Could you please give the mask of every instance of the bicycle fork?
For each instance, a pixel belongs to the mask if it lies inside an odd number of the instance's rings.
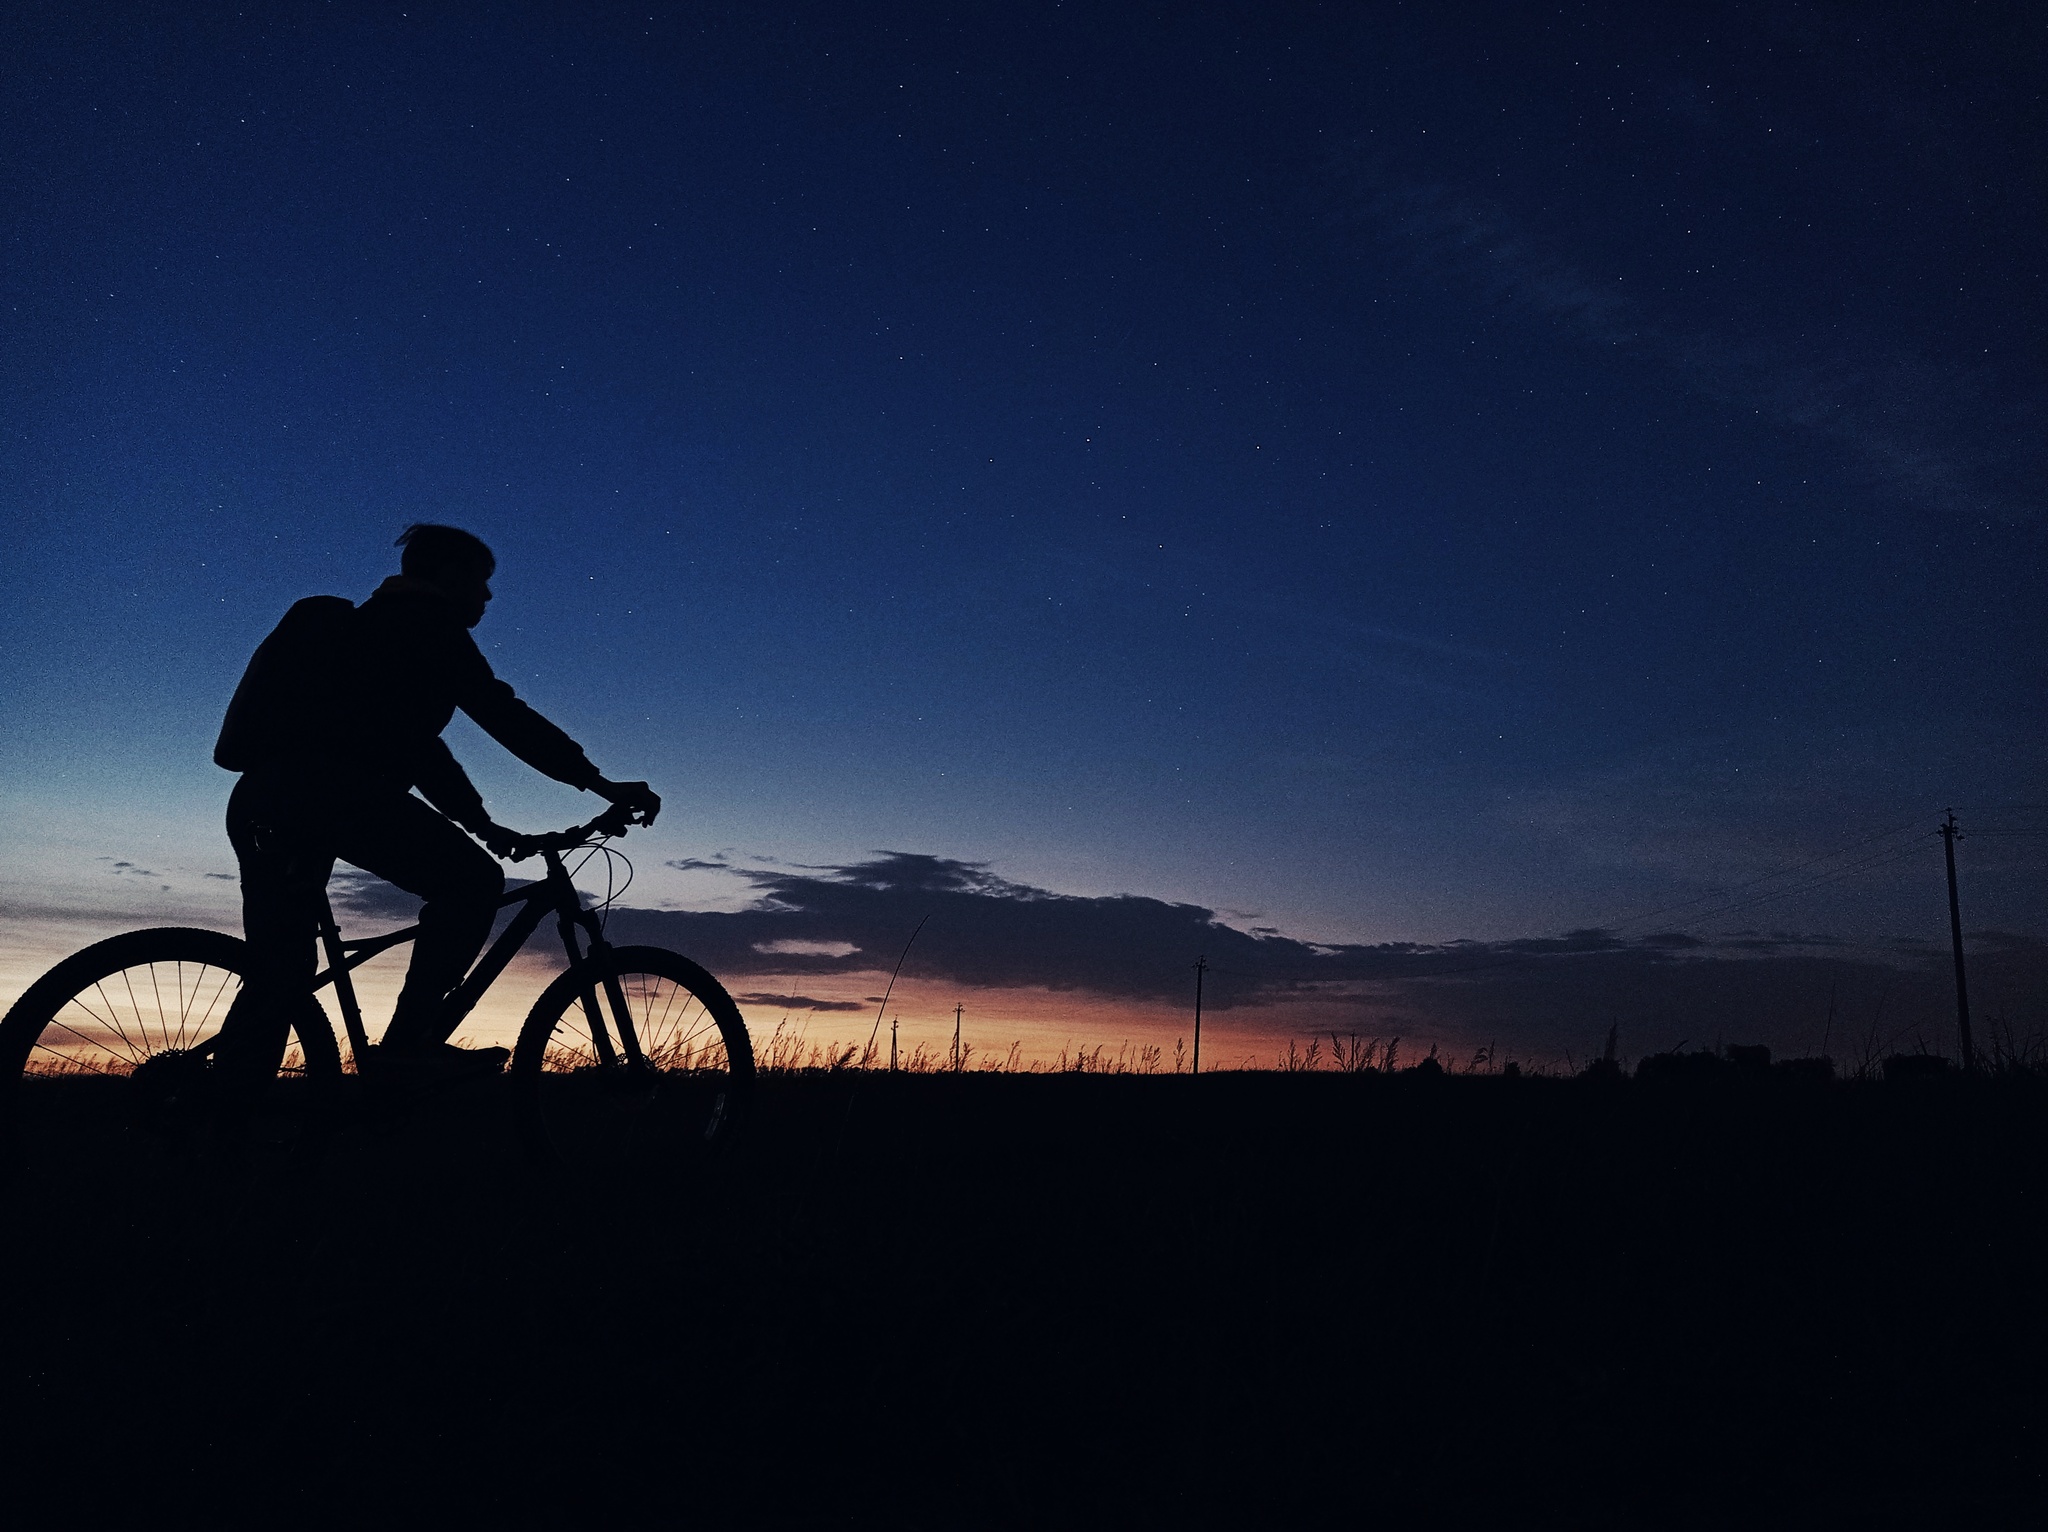
[[[612,948],[604,937],[601,923],[591,912],[575,908],[573,894],[559,907],[558,927],[572,971],[580,969],[586,978],[578,993],[592,1042],[601,1067],[615,1068],[623,1061],[629,1069],[647,1064],[615,968],[609,959]],[[600,987],[610,1007],[619,1036],[616,1045],[605,1021],[598,995]],[[588,948],[579,952],[576,928],[580,925],[588,939]],[[551,874],[562,872],[556,854],[547,852]],[[594,972],[599,982],[589,982]]]

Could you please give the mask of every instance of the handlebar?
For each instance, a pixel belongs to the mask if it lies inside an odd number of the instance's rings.
[[[503,856],[516,863],[540,852],[569,850],[587,844],[593,837],[608,838],[623,836],[631,826],[645,822],[629,807],[614,805],[584,825],[561,831],[531,835],[515,835]]]

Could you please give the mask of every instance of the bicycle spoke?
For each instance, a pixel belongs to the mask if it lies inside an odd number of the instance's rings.
[[[182,962],[172,965],[173,993],[176,1004],[175,1014],[160,1005],[166,1048],[183,1049],[186,1034],[186,1016],[188,1005],[185,978]],[[157,964],[151,964],[152,981],[157,982]]]
[[[179,1000],[178,1029],[173,1045],[182,1049],[190,1046],[199,1039],[192,1013],[207,971],[201,968],[188,985],[186,979],[184,962],[180,959],[176,965]],[[200,1027],[211,1017],[213,1003],[235,976],[223,970],[220,984],[216,988],[215,995],[199,1018]]]
[[[204,980],[203,970],[188,992],[183,989],[183,965],[182,960],[179,965],[181,992],[180,1036],[185,1036],[192,1025],[191,1012]],[[237,976],[223,970],[221,982],[200,1019],[202,1025],[210,1017],[213,1004],[229,982]]]
[[[716,1022],[689,991],[656,975],[622,975],[620,986],[643,1062],[658,1070],[722,1068]],[[602,1058],[578,1008],[560,1017],[549,1052],[561,1061],[556,1067],[572,1069],[593,1067]]]
[[[238,993],[241,985],[241,977],[232,971],[223,969],[221,981],[208,1003],[207,1010],[201,1018],[201,1025],[211,1021],[214,1008],[225,993],[231,983],[235,985]]]
[[[632,1174],[729,1140],[751,1094],[753,1066],[741,1020],[714,979],[679,955],[655,949],[618,948],[614,976],[603,983],[607,1023],[624,1018],[638,1044],[638,1064],[601,1069],[582,1011],[578,985],[591,977],[581,971],[557,981],[528,1025],[513,1072],[525,1076],[529,1132],[571,1173]]]
[[[72,1001],[103,1027],[118,1037],[129,1049],[128,1058],[131,1063],[135,1061],[137,1052],[131,1039],[127,1036],[115,1014],[115,1006],[100,984],[94,984],[94,991],[100,998],[107,1011],[106,1015],[102,1016],[79,997]],[[103,1043],[96,1044],[105,1052],[118,1057],[114,1049]],[[92,1041],[82,1033],[74,1033],[84,1041]]]
[[[188,985],[180,963],[173,995],[179,1000],[175,1007],[165,997],[165,986],[152,964],[139,990],[132,969],[119,973],[120,991],[129,1000],[125,1007],[110,994],[105,981],[95,982],[88,991],[75,995],[45,1025],[45,1033],[69,1037],[72,1043],[56,1045],[39,1040],[34,1046],[49,1054],[77,1059],[80,1067],[94,1068],[75,1052],[80,1049],[103,1055],[130,1070],[159,1052],[186,1049],[200,1045],[209,1034],[220,1000],[239,977],[225,969],[195,1019],[193,998],[202,993],[204,969],[200,969],[200,981]],[[156,1004],[156,1020],[153,1028],[149,1008],[141,1000],[146,991]],[[68,1018],[66,1012],[82,1012],[82,1019]]]
[[[148,974],[151,992],[155,1004],[160,1030],[163,1034],[166,1049],[170,1046],[170,1031],[164,1008],[160,984],[157,975],[157,965],[151,964],[148,969]],[[147,1042],[146,1023],[139,1026]]]
[[[158,1059],[191,1054],[191,1069],[204,1072],[205,1057],[242,988],[243,943],[209,931],[166,928],[120,935],[81,951],[45,978],[66,978],[73,988],[48,1002],[48,1009],[17,1018],[32,1023],[29,1036],[21,1039],[18,1068],[31,1075],[130,1076]],[[279,1072],[294,1076],[330,1074],[336,1067],[331,1035],[310,1015],[293,1024],[280,1048]],[[180,1066],[167,1064],[165,1071],[150,1070],[150,1078],[164,1080],[175,1097]]]
[[[75,996],[66,1004],[70,1006],[74,1006],[89,1016],[103,1028],[109,1031],[116,1031],[115,1024],[108,1018],[102,1017],[96,1012],[79,997]]]
[[[139,996],[134,998],[134,1015],[136,1031],[146,1057],[169,1046],[170,1030],[165,1017],[156,976],[156,965],[149,964],[146,971],[149,989],[155,1001],[156,1029],[160,1039],[160,1047],[152,1044],[150,1032],[150,1016],[141,1003]],[[132,996],[135,987],[134,970],[129,970],[123,977]]]
[[[147,1048],[138,1049],[117,1020],[110,1019],[109,1023],[129,1048],[132,1057],[147,1057]],[[102,985],[96,983],[94,987],[108,1010],[111,1019],[117,1009],[115,1002],[106,994]],[[128,974],[124,971],[120,976],[130,991],[132,1006],[132,984],[128,984]]]
[[[85,1061],[61,1052],[38,1040],[32,1047],[32,1051],[38,1049],[49,1053],[69,1069],[80,1069],[99,1075],[119,1078],[111,1071],[98,1068]]]
[[[82,1044],[117,1058],[123,1056],[95,1036],[59,1019],[54,1018],[46,1025],[45,1034],[53,1029],[68,1032]],[[98,1017],[88,1010],[87,1015],[94,1015],[94,1021],[100,1021]]]
[[[68,1033],[82,1046],[104,1055],[128,1069],[134,1068],[147,1055],[138,1055],[132,1047],[125,1053],[109,1044],[105,1039],[105,1031],[96,1032],[84,1030],[54,1018],[45,1028],[46,1034],[53,1029]],[[94,1015],[88,1008],[88,1015]],[[114,1035],[121,1036],[117,1030]]]

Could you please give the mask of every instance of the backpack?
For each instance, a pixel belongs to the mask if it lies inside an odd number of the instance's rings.
[[[229,704],[213,756],[218,767],[242,773],[271,761],[317,749],[321,722],[332,701],[340,661],[356,610],[352,602],[337,596],[312,596],[297,601],[255,652]]]

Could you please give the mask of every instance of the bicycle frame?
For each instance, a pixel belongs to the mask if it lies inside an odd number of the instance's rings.
[[[556,849],[542,850],[546,865],[544,877],[501,897],[498,908],[523,907],[448,996],[445,1005],[450,1030],[467,1016],[551,911],[555,916],[571,970],[586,974],[580,996],[594,1046],[602,1066],[639,1066],[645,1062],[618,979],[608,966],[592,961],[611,949],[596,913],[584,908]],[[418,936],[418,924],[372,938],[344,939],[323,889],[318,912],[318,930],[327,965],[315,975],[313,990],[333,984],[351,1047],[359,1065],[370,1045],[350,973],[371,959]],[[596,992],[603,987],[619,1034],[616,1044],[605,1023]],[[578,947],[578,928],[587,940],[587,947]]]

